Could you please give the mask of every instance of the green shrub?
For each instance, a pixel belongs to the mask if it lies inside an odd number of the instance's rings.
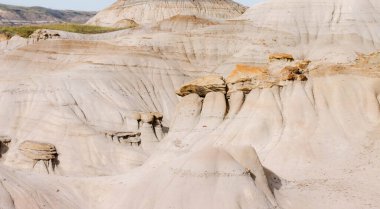
[[[0,27],[0,34],[4,34],[9,38],[15,36],[13,35],[18,35],[22,37],[27,38],[35,31],[39,29],[43,29],[58,30],[62,31],[78,33],[85,34],[96,34],[117,31],[117,30],[126,29],[124,28],[115,28],[96,26],[89,25],[73,24],[48,24],[46,25],[36,25],[14,26],[4,26]]]

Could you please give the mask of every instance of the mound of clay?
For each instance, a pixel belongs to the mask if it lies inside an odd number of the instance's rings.
[[[87,24],[105,26],[116,26],[119,21],[127,19],[132,20],[139,24],[154,23],[178,15],[194,15],[198,17],[217,19],[223,19],[237,17],[244,13],[246,9],[244,6],[230,0],[141,0],[118,0],[118,1],[106,9],[100,12],[94,17],[87,22]]]

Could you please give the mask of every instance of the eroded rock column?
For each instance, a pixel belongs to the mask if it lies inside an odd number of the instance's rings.
[[[54,172],[56,167],[59,163],[58,158],[58,153],[55,146],[51,144],[33,141],[25,141],[19,145],[19,149],[20,151],[24,156],[32,161],[32,169],[41,171],[45,169],[48,174]]]

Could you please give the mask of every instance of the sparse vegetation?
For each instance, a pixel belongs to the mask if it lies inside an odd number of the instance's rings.
[[[77,24],[49,24],[45,25],[36,25],[14,26],[1,26],[0,29],[0,34],[4,34],[5,35],[9,38],[15,36],[13,35],[18,35],[25,38],[29,37],[33,32],[39,29],[43,29],[58,30],[77,33],[86,34],[95,34],[102,33],[111,32],[123,29],[126,29],[124,28],[116,28],[104,27],[87,25]]]

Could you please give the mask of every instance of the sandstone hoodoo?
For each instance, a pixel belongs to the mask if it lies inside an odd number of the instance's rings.
[[[34,168],[38,162],[42,161],[44,164],[47,172],[54,171],[55,167],[57,164],[58,153],[54,145],[47,143],[38,142],[34,141],[25,141],[19,145],[19,149],[22,154],[26,157],[33,161],[33,163],[32,167]]]
[[[104,26],[117,26],[119,21],[130,20],[134,21],[138,24],[142,24],[155,23],[165,19],[167,19],[177,15],[194,15],[201,18],[212,19],[224,19],[237,17],[244,13],[247,8],[230,0],[118,0],[118,1],[106,9],[100,12],[94,17],[87,22],[88,24]]]
[[[281,70],[281,80],[284,81],[306,81],[307,79],[308,78],[304,75],[302,70],[297,67],[291,66],[287,66]]]
[[[115,133],[107,133],[106,136],[109,136],[113,142],[114,141],[123,144],[127,144],[131,146],[140,146],[141,142],[141,137],[140,139],[141,133],[139,132],[117,132]]]
[[[287,62],[286,66],[282,68],[279,73],[271,73],[268,69],[268,65],[257,67],[259,66],[253,66],[238,64],[234,70],[228,75],[226,79],[217,75],[212,75],[200,77],[183,85],[177,92],[178,95],[183,97],[195,93],[204,98],[209,92],[220,92],[227,95],[228,99],[234,92],[242,92],[246,94],[250,93],[254,89],[259,89],[270,88],[277,85],[282,86],[281,81],[306,81],[308,80],[305,74],[307,73],[307,66],[309,65],[310,61],[301,60],[296,62],[285,59]],[[280,64],[277,68],[282,66]]]
[[[260,67],[244,65],[240,65],[235,66],[237,67],[230,73],[226,79],[226,81],[228,88],[228,96],[235,92],[240,91],[244,92],[246,94],[252,90],[256,88],[269,88],[276,84],[275,80],[270,76],[268,69],[265,67]]]
[[[222,76],[214,75],[209,75],[207,76],[201,77],[189,82],[184,85],[177,91],[177,95],[181,96],[185,96],[193,93],[197,94],[202,97],[205,97],[207,93],[212,92],[222,92],[224,95],[226,92],[226,84],[224,79]]]

